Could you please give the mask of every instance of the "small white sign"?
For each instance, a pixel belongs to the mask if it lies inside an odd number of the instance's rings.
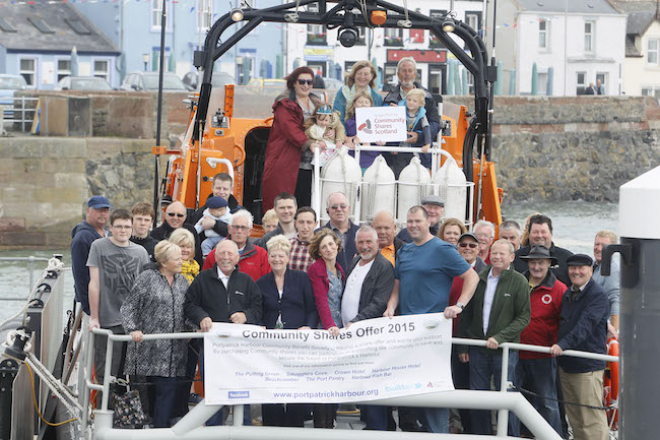
[[[403,106],[385,106],[381,107],[356,108],[356,124],[357,136],[363,143],[386,142],[401,142],[407,140],[406,121],[406,108]]]
[[[55,67],[54,62],[50,61],[43,61],[41,64],[41,70],[42,72],[41,77],[42,85],[50,85],[55,84]]]

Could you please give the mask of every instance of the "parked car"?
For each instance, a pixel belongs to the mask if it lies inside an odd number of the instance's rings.
[[[340,89],[345,84],[340,80],[334,78],[324,77],[323,78],[326,92],[327,91],[333,91],[335,92]]]
[[[108,91],[113,89],[106,79],[92,76],[78,76],[76,77],[66,76],[59,81],[54,89],[55,91],[73,90],[96,91]]]
[[[203,72],[197,71],[192,71],[185,74],[182,80],[185,87],[190,91],[199,90],[203,76]],[[213,72],[211,82],[213,89],[223,87],[228,84],[235,84],[235,79],[229,74],[225,72]]]
[[[262,93],[274,90],[284,91],[286,88],[286,80],[282,79],[274,79],[256,78],[252,78],[249,82],[245,87],[249,92],[254,93]]]
[[[13,106],[13,99],[15,91],[22,90],[27,88],[27,84],[23,76],[18,75],[4,74],[0,74],[0,105]]]
[[[158,91],[159,77],[159,72],[149,72],[135,71],[126,75],[120,89],[128,91]],[[165,72],[163,78],[163,91],[185,91],[187,90],[182,81],[173,73]]]

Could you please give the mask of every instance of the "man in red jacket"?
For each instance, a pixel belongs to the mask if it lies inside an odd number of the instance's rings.
[[[230,234],[228,238],[236,244],[239,250],[240,258],[238,264],[240,272],[246,273],[255,281],[272,270],[269,265],[267,252],[262,248],[253,244],[249,241],[249,237],[252,231],[253,221],[253,216],[249,211],[242,209],[232,215],[229,223],[228,230]],[[204,262],[203,269],[207,269],[212,268],[215,261],[215,248],[209,254]]]
[[[524,273],[532,288],[530,295],[531,309],[531,321],[521,334],[521,343],[551,347],[557,340],[563,294],[567,289],[566,285],[559,281],[549,268],[557,263],[557,259],[551,255],[549,249],[544,245],[534,245],[529,254],[521,257],[528,262],[528,271]],[[525,351],[520,351],[518,364],[516,369],[517,383],[522,388],[536,394],[527,397],[535,408],[561,436],[562,428],[557,398],[556,375],[557,366],[556,359],[547,354]]]

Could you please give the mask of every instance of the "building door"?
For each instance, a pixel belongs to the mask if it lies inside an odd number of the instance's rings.
[[[429,65],[427,82],[428,86],[428,90],[434,97],[437,102],[438,97],[446,93],[446,65],[434,64]]]
[[[327,63],[325,62],[308,62],[307,65],[309,67],[313,70],[315,75],[319,75],[323,77],[329,76],[327,74]]]

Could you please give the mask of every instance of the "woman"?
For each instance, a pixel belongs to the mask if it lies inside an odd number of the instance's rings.
[[[287,269],[291,247],[290,241],[283,234],[272,237],[267,243],[268,257],[272,271],[256,281],[262,295],[263,314],[261,323],[268,329],[297,329],[301,330],[315,328],[318,322],[318,317],[311,284],[309,277],[305,272]],[[304,427],[305,409],[305,404],[263,404],[262,408],[263,422],[264,426],[297,427]]]
[[[308,139],[303,128],[304,121],[313,115],[317,107],[321,105],[320,99],[311,93],[313,83],[314,73],[309,67],[304,66],[296,69],[287,77],[287,89],[284,93],[277,97],[273,106],[274,118],[268,141],[264,168],[262,193],[263,197],[262,208],[264,213],[273,207],[274,197],[283,192],[293,193],[296,197],[299,207],[311,205],[312,163],[314,149],[325,146],[324,141],[313,141]]]
[[[344,122],[346,115],[346,110],[351,104],[355,95],[360,92],[367,92],[372,96],[373,106],[379,107],[383,105],[383,98],[375,89],[376,84],[377,72],[373,64],[369,61],[363,60],[355,63],[352,67],[350,72],[347,76],[346,83],[336,94],[333,104],[333,110],[340,112],[342,122]]]
[[[341,299],[345,277],[343,270],[336,260],[338,254],[341,250],[341,242],[335,233],[327,228],[323,228],[316,232],[310,243],[309,250],[310,255],[316,261],[309,266],[308,273],[313,289],[316,305],[323,328],[328,330],[334,336],[339,336],[339,329],[342,325],[341,312]],[[317,404],[313,406],[314,418],[314,427],[333,429],[336,416],[337,406],[333,404]]]
[[[147,376],[153,384],[152,400],[154,428],[170,428],[170,420],[178,416],[182,401],[187,402],[189,383],[185,382],[187,351],[186,339],[168,339],[142,342],[143,334],[184,332],[183,306],[186,292],[189,284],[181,272],[182,261],[181,250],[178,246],[168,241],[160,241],[153,250],[157,265],[148,265],[138,277],[121,308],[124,327],[134,342],[128,345],[125,372],[130,375]]]
[[[200,272],[200,267],[195,259],[195,242],[193,234],[189,231],[183,228],[179,228],[173,232],[168,240],[172,243],[180,247],[182,256],[182,267],[181,274],[187,278],[189,285]]]
[[[447,218],[442,224],[438,232],[438,237],[443,240],[454,245],[454,246],[458,246],[458,241],[461,235],[462,235],[468,231],[461,220],[454,218]]]

